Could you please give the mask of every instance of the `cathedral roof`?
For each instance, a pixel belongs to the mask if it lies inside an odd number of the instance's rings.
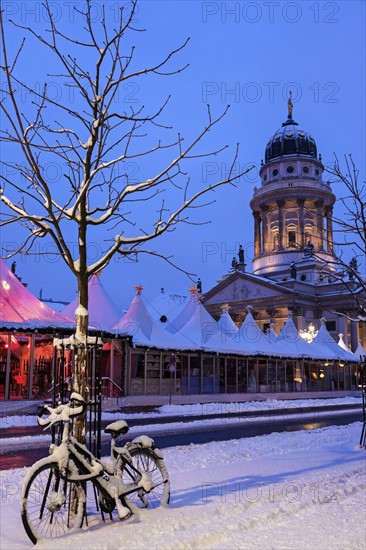
[[[317,159],[317,149],[315,141],[311,134],[299,127],[298,123],[293,120],[291,95],[288,102],[288,118],[269,140],[266,147],[265,154],[265,162],[289,155],[305,155]]]

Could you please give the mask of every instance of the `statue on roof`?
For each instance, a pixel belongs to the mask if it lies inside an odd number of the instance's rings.
[[[314,247],[313,243],[309,240],[304,248],[304,257],[306,257],[306,258],[314,256]]]
[[[237,268],[237,264],[236,259],[237,258],[233,257],[231,264],[232,269],[236,269]]]
[[[244,250],[241,244],[239,247],[238,255],[239,263],[244,264]]]
[[[292,93],[292,92],[290,89],[289,93],[288,104],[288,119],[292,119],[293,113]]]
[[[291,279],[296,279],[297,273],[297,269],[294,261],[292,261],[290,265],[290,275]]]
[[[197,282],[197,287],[199,295],[200,294],[202,293],[202,283],[200,277]]]
[[[356,257],[353,257],[349,263],[349,279],[350,281],[354,279],[355,272],[356,274],[358,270],[358,263]]]

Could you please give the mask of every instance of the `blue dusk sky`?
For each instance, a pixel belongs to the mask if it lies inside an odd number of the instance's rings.
[[[249,204],[255,186],[260,186],[258,170],[268,140],[287,117],[287,98],[291,89],[294,106],[293,116],[302,128],[313,135],[325,165],[332,164],[335,152],[340,158],[351,152],[364,180],[365,163],[365,3],[361,1],[227,1],[142,1],[137,5],[136,26],[147,32],[132,33],[126,41],[126,48],[133,43],[136,47],[136,67],[148,67],[190,38],[189,43],[168,66],[173,69],[190,63],[185,71],[170,77],[132,80],[120,90],[116,110],[143,106],[151,113],[171,94],[171,99],[161,118],[162,123],[172,126],[173,130],[154,130],[153,138],[168,139],[180,132],[187,142],[198,134],[207,123],[207,103],[216,117],[230,104],[226,117],[199,145],[197,152],[202,153],[228,145],[219,157],[195,160],[184,165],[189,174],[193,190],[209,185],[224,176],[231,163],[237,142],[240,148],[235,170],[241,171],[254,164],[254,169],[238,181],[236,187],[222,187],[201,202],[214,202],[202,209],[194,210],[191,215],[192,222],[210,222],[203,225],[182,224],[173,232],[151,243],[149,248],[172,258],[177,265],[201,278],[204,293],[230,269],[232,258],[241,243],[245,249],[247,271],[251,271],[253,251],[253,220]],[[142,283],[147,299],[153,299],[163,286],[166,291],[185,295],[192,282],[189,278],[160,259],[141,254],[137,263],[115,257],[103,272],[101,280],[105,288],[120,305],[129,306],[135,283]],[[18,273],[37,297],[42,287],[43,296],[68,301],[75,297],[76,282],[61,259],[39,255],[15,257]],[[46,76],[59,70],[56,62],[32,39],[28,39],[19,62],[18,76],[37,87],[46,79],[57,100],[77,104],[77,100],[56,76]],[[6,21],[10,19],[43,33],[46,23],[41,1],[3,0]],[[82,32],[71,7],[83,7],[83,1],[52,2],[61,30],[76,37]],[[152,177],[159,165],[152,156],[131,163],[128,169],[135,180]],[[19,227],[3,228],[1,237],[3,246],[19,243],[23,235]],[[6,24],[10,53],[14,54],[25,32]],[[147,201],[137,207],[139,223],[158,209],[158,203]],[[58,189],[65,184],[60,167],[50,163],[47,168]],[[115,234],[94,233],[91,238],[96,256],[104,246],[104,240]],[[2,145],[2,154],[11,162],[24,162],[15,147]],[[112,25],[119,2],[110,0],[105,4]],[[167,205],[175,205],[180,196],[179,190],[167,191]],[[96,22],[100,14],[101,2],[92,1]],[[32,99],[29,95],[22,98],[26,113],[31,107]],[[38,251],[48,251],[49,241],[38,241]],[[344,188],[333,186],[336,196],[345,195]],[[84,52],[81,62],[89,63],[90,59]],[[76,242],[75,233],[69,232],[70,242]],[[335,213],[341,216],[343,207],[339,204]]]

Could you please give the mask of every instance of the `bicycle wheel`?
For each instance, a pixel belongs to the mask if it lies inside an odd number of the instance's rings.
[[[141,447],[140,445],[127,448],[132,458],[132,464],[136,471],[131,467],[129,462],[124,459],[121,474],[123,483],[128,491],[140,483],[145,487],[138,487],[133,493],[127,495],[127,500],[134,505],[140,508],[155,508],[163,504],[168,504],[170,499],[170,484],[168,478],[168,474],[163,459],[158,456],[153,450]]]
[[[28,536],[35,545],[40,538],[54,538],[59,537],[74,529],[81,527],[83,520],[85,501],[85,493],[81,484],[77,482],[70,482],[66,477],[61,475],[57,463],[46,463],[36,468],[23,486],[21,502],[21,514],[23,525]]]

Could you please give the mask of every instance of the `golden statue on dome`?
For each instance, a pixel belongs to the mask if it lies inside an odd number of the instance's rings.
[[[288,119],[292,119],[293,109],[292,96],[292,92],[290,89],[289,93],[288,104]]]

